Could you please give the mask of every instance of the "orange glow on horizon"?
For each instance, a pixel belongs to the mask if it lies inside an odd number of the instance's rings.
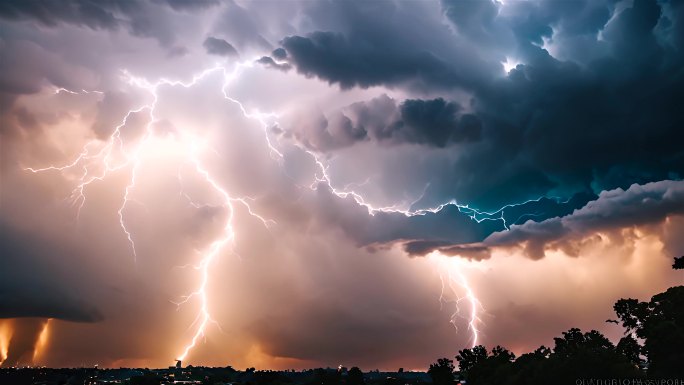
[[[0,320],[0,365],[7,359],[9,342],[11,338],[12,332],[11,324],[9,320]]]
[[[49,341],[50,331],[49,327],[52,320],[50,317],[45,322],[38,336],[34,350],[32,358],[34,366],[41,357],[45,350]]]

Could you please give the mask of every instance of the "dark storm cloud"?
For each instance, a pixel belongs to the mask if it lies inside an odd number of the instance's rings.
[[[457,88],[470,86],[481,79],[486,70],[498,67],[498,63],[488,63],[482,60],[475,49],[452,39],[446,26],[434,20],[440,13],[435,4],[423,2],[333,2],[310,4],[304,12],[318,29],[307,34],[286,36],[280,44],[286,50],[289,59],[299,72],[307,76],[314,76],[346,89],[356,86],[364,88],[379,85],[395,85],[406,84],[421,87]]]
[[[356,86],[367,87],[384,84],[392,84],[425,77],[429,82],[434,83],[439,79],[448,84],[454,85],[459,76],[450,66],[432,53],[418,50],[413,52],[397,47],[388,47],[378,42],[368,41],[361,37],[348,37],[338,33],[317,31],[305,37],[293,36],[285,38],[282,43],[298,72],[308,76],[317,76],[330,82],[339,84],[342,88],[350,88]]]
[[[550,194],[569,196],[577,192],[594,192],[669,178],[680,178],[684,169],[684,151],[680,145],[684,138],[679,127],[684,121],[684,112],[677,101],[684,99],[684,78],[679,76],[684,60],[681,49],[671,42],[681,40],[682,7],[675,4],[660,4],[653,0],[635,0],[632,5],[597,2],[513,2],[503,5],[492,2],[444,2],[443,11],[455,28],[450,42],[438,41],[444,46],[441,51],[426,44],[405,44],[413,39],[414,28],[397,29],[389,22],[378,23],[375,29],[365,29],[365,18],[361,15],[359,25],[349,25],[341,32],[317,31],[304,36],[290,36],[281,41],[290,61],[303,75],[316,76],[344,87],[382,85],[395,86],[403,81],[419,79],[427,87],[437,91],[446,88],[465,90],[471,97],[463,123],[478,140],[458,148],[459,158],[449,167],[435,170],[436,177],[423,198],[428,205],[454,198],[487,209]],[[300,139],[320,150],[332,150],[346,146],[371,131],[362,125],[356,126],[343,117],[333,124],[323,121]],[[445,144],[444,139],[431,130],[439,126],[445,111],[422,103],[422,123],[409,135],[401,135],[406,142]],[[438,53],[468,52],[465,46],[478,43],[479,54],[448,61],[437,58]],[[508,57],[521,61],[520,65],[506,76],[500,63]],[[384,105],[369,102],[367,116],[382,115]],[[347,12],[358,12],[366,6],[337,6]],[[466,79],[458,74],[467,72],[479,75]],[[472,66],[480,66],[480,71],[472,71]]]
[[[474,115],[462,112],[459,104],[439,98],[429,100],[411,99],[398,103],[386,95],[364,102],[358,102],[326,116],[320,116],[307,122],[297,121],[299,125],[294,127],[296,137],[309,148],[322,152],[349,146],[361,141],[371,140],[382,145],[417,144],[433,147],[444,147],[454,143],[473,141],[479,140],[481,128],[480,120]]]
[[[287,52],[282,48],[276,48],[276,49],[272,51],[271,55],[276,59],[281,60],[283,60],[287,58]]]
[[[238,56],[237,50],[229,43],[223,39],[212,37],[210,36],[205,39],[203,45],[209,54],[212,54],[222,56],[234,57]]]
[[[103,315],[94,304],[88,301],[89,294],[80,292],[84,284],[92,283],[84,268],[79,272],[79,266],[64,266],[65,261],[74,261],[73,257],[78,251],[69,249],[55,240],[16,230],[0,223],[0,297],[0,318],[33,317],[58,319],[81,322],[95,322],[103,319]]]
[[[446,101],[441,98],[430,100],[414,100],[410,99],[403,102],[400,107],[402,123],[397,123],[396,132],[389,133],[389,137],[397,137],[397,140],[402,141],[423,144],[429,144],[439,147],[445,147],[449,141],[459,142],[466,140],[475,140],[479,138],[481,128],[478,120],[474,115],[466,114],[457,120],[457,114],[461,108],[458,104]]]

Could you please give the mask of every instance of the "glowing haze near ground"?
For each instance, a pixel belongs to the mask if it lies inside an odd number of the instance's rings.
[[[192,364],[274,368],[357,365],[365,369],[426,368],[429,363],[476,343],[499,344],[520,352],[536,348],[569,327],[596,328],[615,338],[622,330],[604,322],[618,297],[646,298],[683,279],[670,269],[672,257],[684,253],[682,115],[684,6],[658,1],[494,2],[245,2],[160,0],[149,2],[3,2],[0,6],[0,355],[2,365],[28,364],[58,366],[167,366],[179,357]]]

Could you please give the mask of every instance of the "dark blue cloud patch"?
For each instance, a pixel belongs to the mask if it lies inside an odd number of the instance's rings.
[[[452,141],[471,141],[479,139],[481,125],[476,115],[468,114],[458,117],[461,108],[457,103],[447,102],[441,98],[429,100],[418,100],[410,99],[403,102],[400,107],[402,121],[398,125],[398,130],[405,141],[423,144],[427,143],[442,148]]]
[[[555,198],[549,198],[545,197],[529,201],[522,204],[509,206],[501,210],[502,216],[506,222],[507,226],[517,225],[522,224],[530,220],[537,222],[556,217],[562,217],[570,214],[575,210],[583,207],[588,203],[599,197],[591,193],[579,193],[566,200]]]
[[[273,58],[280,60],[283,60],[287,58],[287,52],[282,48],[276,48],[276,49],[272,51],[272,54]]]
[[[456,143],[478,141],[483,127],[478,117],[469,113],[464,113],[462,107],[457,103],[440,98],[432,99],[409,99],[398,102],[384,94],[368,101],[355,103],[325,116],[319,116],[292,128],[296,137],[311,149],[322,152],[351,146],[359,142],[372,141],[384,146],[406,145],[410,144],[430,147],[443,148]]]
[[[317,31],[306,36],[291,36],[284,39],[281,44],[299,72],[307,76],[315,76],[346,89],[356,86],[367,87],[384,84],[393,84],[419,79],[435,82],[439,78],[445,83],[455,85],[459,76],[449,65],[430,52],[424,51],[410,51],[385,46],[358,36],[350,38],[338,33]]]

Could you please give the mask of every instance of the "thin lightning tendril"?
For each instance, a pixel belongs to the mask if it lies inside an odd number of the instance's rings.
[[[334,188],[332,180],[328,172],[329,165],[325,165],[315,152],[307,149],[304,149],[315,161],[319,171],[309,188],[315,189],[318,183],[324,183],[334,194],[340,198],[352,197],[356,203],[366,208],[371,216],[379,212],[386,213],[397,213],[402,214],[408,217],[425,215],[430,213],[434,214],[449,206],[455,206],[459,212],[466,214],[472,220],[478,223],[485,221],[501,221],[503,226],[507,230],[511,230],[505,218],[505,209],[526,205],[527,203],[539,202],[543,199],[552,199],[559,203],[566,203],[555,197],[541,197],[518,203],[508,204],[495,211],[487,211],[481,210],[471,207],[467,204],[461,204],[454,199],[436,206],[420,209],[400,209],[396,207],[400,204],[390,206],[380,207],[375,207],[371,204],[366,202],[362,195],[348,188],[355,184],[348,184],[342,189]],[[409,204],[408,206],[411,207],[422,199],[430,185],[429,182],[424,189],[423,194]],[[512,222],[515,223],[525,216],[538,216],[542,213],[534,214],[528,214],[522,215]],[[367,184],[369,180],[368,179],[362,183],[355,185],[360,186]]]
[[[473,347],[478,345],[481,332],[478,326],[483,324],[479,314],[484,311],[484,307],[476,295],[462,271],[460,259],[448,257],[435,252],[430,255],[429,258],[435,260],[438,267],[438,272],[440,277],[441,289],[439,300],[441,305],[447,303],[452,303],[455,311],[451,314],[450,321],[456,330],[458,330],[457,322],[462,313],[460,309],[463,301],[467,302],[469,311],[467,317],[468,328],[471,333],[471,343]],[[458,290],[456,286],[460,287],[463,290]],[[460,296],[459,292],[466,292]],[[451,294],[446,294],[447,289]]]
[[[218,65],[204,70],[193,76],[191,81],[171,80],[164,78],[152,82],[123,71],[123,77],[128,84],[147,91],[153,97],[151,102],[128,111],[106,140],[94,139],[85,144],[78,156],[72,162],[59,166],[52,165],[42,168],[24,168],[33,173],[52,171],[66,173],[82,172],[76,174],[76,184],[68,198],[77,208],[77,219],[86,201],[86,189],[95,182],[102,181],[111,174],[128,168],[130,175],[122,195],[122,202],[117,212],[120,226],[131,248],[135,261],[138,255],[133,235],[126,225],[125,212],[129,203],[134,201],[132,195],[142,163],[141,155],[154,144],[150,140],[154,137],[155,111],[159,97],[158,90],[161,86],[191,88],[208,75],[219,72],[223,75],[222,92],[224,99],[237,105],[244,116],[259,122],[264,131],[264,136],[272,158],[281,162],[284,156],[282,152],[272,143],[267,130],[275,124],[278,114],[247,110],[242,103],[228,95],[227,88],[232,81],[238,77],[243,69],[253,67],[254,60],[234,64],[232,71]],[[255,213],[249,203],[251,197],[232,197],[202,164],[197,153],[202,148],[194,137],[184,137],[186,162],[193,166],[194,170],[221,199],[221,205],[228,213],[222,234],[201,253],[200,263],[192,267],[200,273],[201,283],[192,293],[181,297],[181,302],[173,302],[179,307],[194,298],[199,298],[200,309],[191,327],[196,324],[195,332],[177,359],[184,360],[205,334],[209,324],[218,324],[211,316],[207,288],[210,283],[210,268],[222,251],[229,245],[233,248],[235,241],[234,225],[235,203],[244,206],[249,214],[263,223],[267,228],[276,223]],[[321,183],[339,198],[352,198],[359,205],[365,207],[370,215],[378,213],[399,213],[409,217],[438,212],[448,206],[454,206],[478,223],[487,220],[502,221],[504,228],[509,228],[504,215],[505,209],[531,202],[538,201],[542,198],[505,206],[493,212],[482,211],[452,200],[434,207],[413,210],[399,208],[401,204],[376,208],[364,199],[363,195],[353,190],[352,186],[360,187],[370,182],[370,178],[362,183],[349,184],[341,188],[334,188],[328,165],[313,151],[298,145],[304,151],[310,155],[318,169],[309,188],[315,191]],[[451,322],[455,327],[461,301],[467,301],[469,305],[468,327],[472,335],[473,346],[478,343],[480,335],[478,327],[481,323],[479,313],[483,308],[474,291],[457,265],[457,258],[442,257],[438,261],[442,286],[439,303],[454,302],[457,311],[451,315]],[[144,134],[132,151],[127,151],[121,133],[131,117],[144,111],[148,114]],[[74,91],[59,87],[54,94],[104,94],[100,91]],[[191,206],[198,208],[209,205],[196,203],[181,189],[181,195],[185,197]],[[411,207],[421,200],[428,187],[429,183],[421,195],[407,206]],[[446,298],[445,290],[450,290],[455,300]],[[466,294],[459,298],[457,286]],[[177,178],[181,181],[180,170]]]

